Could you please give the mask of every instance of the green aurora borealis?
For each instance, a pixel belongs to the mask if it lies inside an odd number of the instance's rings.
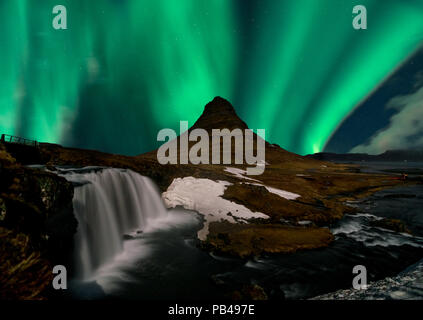
[[[198,117],[207,102],[218,95],[231,101],[242,119],[253,129],[266,129],[266,139],[291,151],[303,154],[321,151],[331,135],[354,108],[374,90],[419,47],[423,38],[423,0],[292,0],[288,1],[172,0],[0,0],[0,132],[20,135],[38,140],[125,154],[138,154],[155,148],[157,131],[166,127],[178,130],[180,120],[188,120],[191,126]],[[52,8],[58,4],[66,5],[68,13],[68,30],[53,30],[52,25]],[[368,30],[352,29],[352,7],[357,4],[366,5],[368,12]]]

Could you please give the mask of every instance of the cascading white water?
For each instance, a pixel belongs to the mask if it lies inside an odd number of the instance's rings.
[[[124,234],[141,231],[148,227],[154,220],[166,217],[167,211],[163,203],[159,192],[153,182],[149,179],[129,170],[116,169],[87,170],[71,170],[61,171],[64,177],[75,184],[73,204],[75,215],[79,223],[75,241],[76,265],[76,271],[77,277],[83,280],[91,278],[96,270],[102,265],[110,261],[123,250],[123,238]]]

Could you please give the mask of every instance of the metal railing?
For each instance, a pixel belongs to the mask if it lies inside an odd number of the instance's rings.
[[[1,142],[12,143],[16,144],[20,144],[34,147],[38,147],[39,145],[39,143],[37,141],[33,140],[31,140],[20,137],[4,134],[2,134],[1,137]]]

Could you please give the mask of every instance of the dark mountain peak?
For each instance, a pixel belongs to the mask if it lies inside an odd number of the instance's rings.
[[[203,114],[208,113],[224,112],[231,113],[236,115],[235,109],[233,107],[231,103],[227,100],[219,96],[217,96],[205,106],[205,108]]]
[[[213,129],[228,129],[232,131],[235,129],[241,129],[244,133],[246,129],[249,129],[246,123],[238,117],[235,109],[229,101],[221,97],[217,96],[205,106],[202,114],[194,124],[188,131],[188,133],[195,129],[205,129],[208,133],[210,138]],[[268,143],[265,139],[266,159],[269,159],[268,163],[279,163],[282,161],[296,161],[299,159],[304,160],[305,158],[285,150],[278,145]],[[140,156],[141,157],[147,155],[156,158],[157,156],[157,150],[155,150]],[[253,132],[254,140],[256,140],[253,147],[256,152],[257,148],[257,135]],[[198,142],[196,141],[189,141],[189,148]],[[231,145],[232,152],[234,152],[235,145]],[[178,142],[177,145],[178,150],[180,150],[180,143]],[[177,141],[180,141],[181,136],[178,136]]]
[[[248,128],[245,122],[240,119],[236,113],[234,108],[230,102],[223,98],[218,96],[206,105],[202,114],[193,126],[192,129],[198,128],[202,128],[206,130],[227,128],[231,130],[237,128],[244,130]]]

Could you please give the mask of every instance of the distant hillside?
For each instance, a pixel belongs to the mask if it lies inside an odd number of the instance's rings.
[[[306,157],[319,160],[328,161],[379,161],[394,162],[401,161],[419,162],[423,162],[423,150],[390,150],[378,155],[374,155],[355,153],[344,154],[328,153],[318,153],[306,156]]]

